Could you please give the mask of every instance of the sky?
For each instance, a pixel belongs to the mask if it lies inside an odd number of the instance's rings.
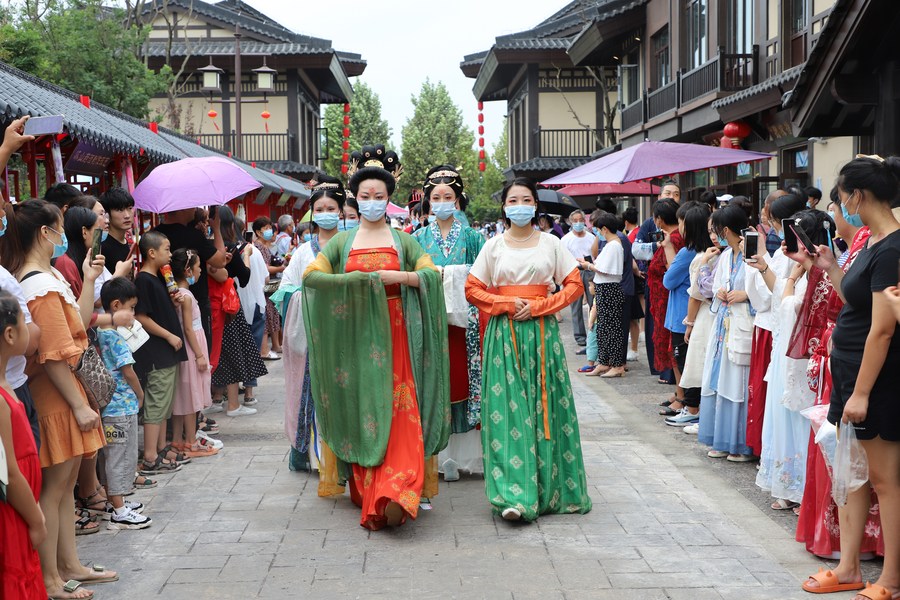
[[[458,67],[465,55],[489,49],[497,36],[530,29],[567,4],[567,0],[457,0],[453,2],[435,2],[431,0],[396,0],[392,2],[318,2],[311,8],[312,2],[296,2],[289,0],[244,0],[248,4],[295,32],[332,40],[334,49],[358,53],[369,63],[361,79],[372,87],[381,99],[384,116],[392,129],[393,142],[400,151],[402,127],[414,112],[410,98],[417,94],[427,77],[433,82],[443,81],[457,106],[462,110],[465,123],[473,130],[477,129],[477,102],[472,92],[475,79],[466,78]],[[506,111],[506,101],[485,103],[485,135],[487,147],[491,148],[499,138]]]

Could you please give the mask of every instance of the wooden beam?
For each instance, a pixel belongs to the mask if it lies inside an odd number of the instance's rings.
[[[850,106],[854,105],[873,106],[879,103],[879,80],[869,75],[838,75],[831,80],[830,91],[833,98],[841,105]]]

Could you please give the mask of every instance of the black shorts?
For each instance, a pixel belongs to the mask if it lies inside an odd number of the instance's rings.
[[[880,437],[886,441],[900,441],[900,397],[897,392],[900,387],[900,356],[889,355],[871,391],[866,419],[856,425],[856,434],[859,439],[868,440]],[[831,356],[830,365],[833,386],[828,418],[832,424],[839,425],[846,404],[853,392],[861,363],[842,360]]]

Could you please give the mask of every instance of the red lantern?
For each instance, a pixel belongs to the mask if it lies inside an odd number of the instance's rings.
[[[731,138],[743,139],[749,136],[751,132],[750,126],[746,123],[742,121],[738,121],[734,122],[730,122],[724,126],[723,134]]]
[[[210,109],[207,114],[211,119],[215,119],[218,115],[217,111],[213,110],[215,109]]]
[[[343,107],[343,112],[346,114],[350,113],[351,108],[349,103],[345,103]]]
[[[348,138],[350,137],[350,129],[346,127],[344,127],[342,133],[343,133],[343,137]]]
[[[479,114],[478,117],[478,121],[479,123],[483,123],[484,121],[484,116],[483,114]]]
[[[479,138],[478,143],[479,147],[483,148],[485,145],[485,141],[483,137],[481,138]]]
[[[342,149],[345,150],[349,150],[350,146],[350,144],[349,140],[344,140],[342,143]]]
[[[479,150],[479,159],[481,160],[485,160],[486,156],[486,153],[484,149],[480,149],[482,150]]]
[[[350,122],[350,117],[349,115],[345,115],[343,119],[343,123],[345,126],[349,126]]]
[[[342,164],[341,167],[341,173],[345,175],[348,173],[349,168],[347,164]]]
[[[478,134],[480,135],[484,135],[484,127],[483,125],[479,125],[478,128]]]
[[[479,165],[479,170],[480,172],[484,172],[486,169],[486,165],[484,162],[480,162]]]
[[[269,111],[265,110],[259,115],[264,119],[268,120],[271,116],[271,114]]]
[[[479,111],[482,111],[484,107],[484,103],[481,101],[479,101],[477,106]]]
[[[346,163],[348,162],[350,157],[348,153],[347,154],[346,152],[342,154],[342,162]]]

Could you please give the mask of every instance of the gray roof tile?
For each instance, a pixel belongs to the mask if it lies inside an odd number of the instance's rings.
[[[334,50],[330,47],[312,46],[300,43],[271,43],[243,40],[241,44],[241,50],[243,54],[288,55],[314,55],[331,54]],[[195,56],[224,55],[230,56],[234,54],[234,40],[217,40],[214,41],[173,42],[171,50],[171,56],[185,56],[189,54]],[[153,57],[162,57],[166,56],[167,43],[163,42],[153,42],[145,44],[144,51],[145,55]]]
[[[523,172],[530,172],[557,171],[561,172],[573,169],[586,163],[591,159],[589,157],[565,158],[544,158],[538,157],[519,163],[510,166],[508,170],[518,173]]]
[[[760,83],[713,102],[711,106],[715,109],[733,104],[794,81],[798,79],[805,65],[798,65]]]

